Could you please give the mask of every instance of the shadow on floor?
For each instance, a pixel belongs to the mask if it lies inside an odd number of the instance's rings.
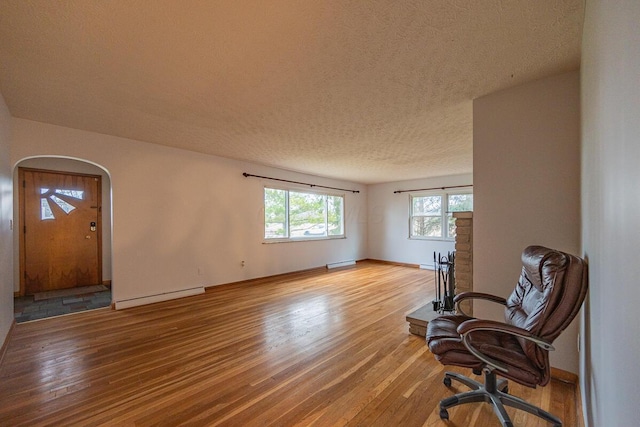
[[[38,301],[34,301],[34,296],[18,297],[14,298],[14,316],[17,323],[57,316],[100,308],[109,307],[112,299],[111,290],[102,291],[69,296],[52,298]]]

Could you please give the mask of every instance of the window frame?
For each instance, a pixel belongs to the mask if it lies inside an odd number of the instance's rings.
[[[263,188],[262,227],[262,234],[263,244],[291,242],[344,239],[347,237],[345,216],[346,206],[346,194],[338,192],[320,191],[313,189],[303,188],[292,186],[275,186],[265,185]],[[324,206],[323,208],[325,235],[313,235],[291,236],[291,217],[290,192],[323,196],[324,198]],[[278,237],[268,238],[266,235],[266,229],[267,225],[266,216],[265,195],[267,189],[281,191],[285,191],[285,237]],[[338,197],[342,199],[341,214],[341,218],[342,233],[338,235],[331,235],[328,233],[330,221],[329,216],[328,201],[328,197]],[[318,225],[313,223],[312,227]]]
[[[473,189],[466,190],[453,191],[449,191],[435,190],[409,193],[408,237],[411,240],[453,241],[455,241],[455,236],[449,236],[449,218],[451,218],[453,212],[449,210],[449,197],[459,195],[473,195]],[[429,197],[432,196],[441,196],[441,202],[440,223],[442,232],[442,236],[422,236],[413,234],[413,227],[414,217],[436,217],[436,215],[413,215],[414,203],[414,198],[425,197]]]

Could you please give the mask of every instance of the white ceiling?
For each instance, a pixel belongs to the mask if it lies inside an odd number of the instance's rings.
[[[249,0],[0,0],[0,89],[13,116],[243,160],[286,169],[363,183],[376,183],[472,172],[472,99],[497,90],[579,67],[584,0]]]

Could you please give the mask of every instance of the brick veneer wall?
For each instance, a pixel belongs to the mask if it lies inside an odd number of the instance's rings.
[[[454,212],[453,216],[456,220],[456,229],[455,248],[456,252],[455,263],[455,272],[456,294],[473,290],[473,212]],[[473,305],[471,300],[461,302],[460,308],[467,314],[473,315]]]

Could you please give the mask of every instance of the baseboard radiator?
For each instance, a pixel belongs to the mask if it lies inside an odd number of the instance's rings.
[[[328,263],[326,267],[329,269],[352,266],[356,264],[355,260],[346,260],[348,261],[344,261],[332,263]]]
[[[182,290],[168,292],[147,296],[139,297],[117,301],[115,303],[115,309],[117,310],[160,302],[180,298],[201,294],[205,292],[204,287],[201,286]]]

